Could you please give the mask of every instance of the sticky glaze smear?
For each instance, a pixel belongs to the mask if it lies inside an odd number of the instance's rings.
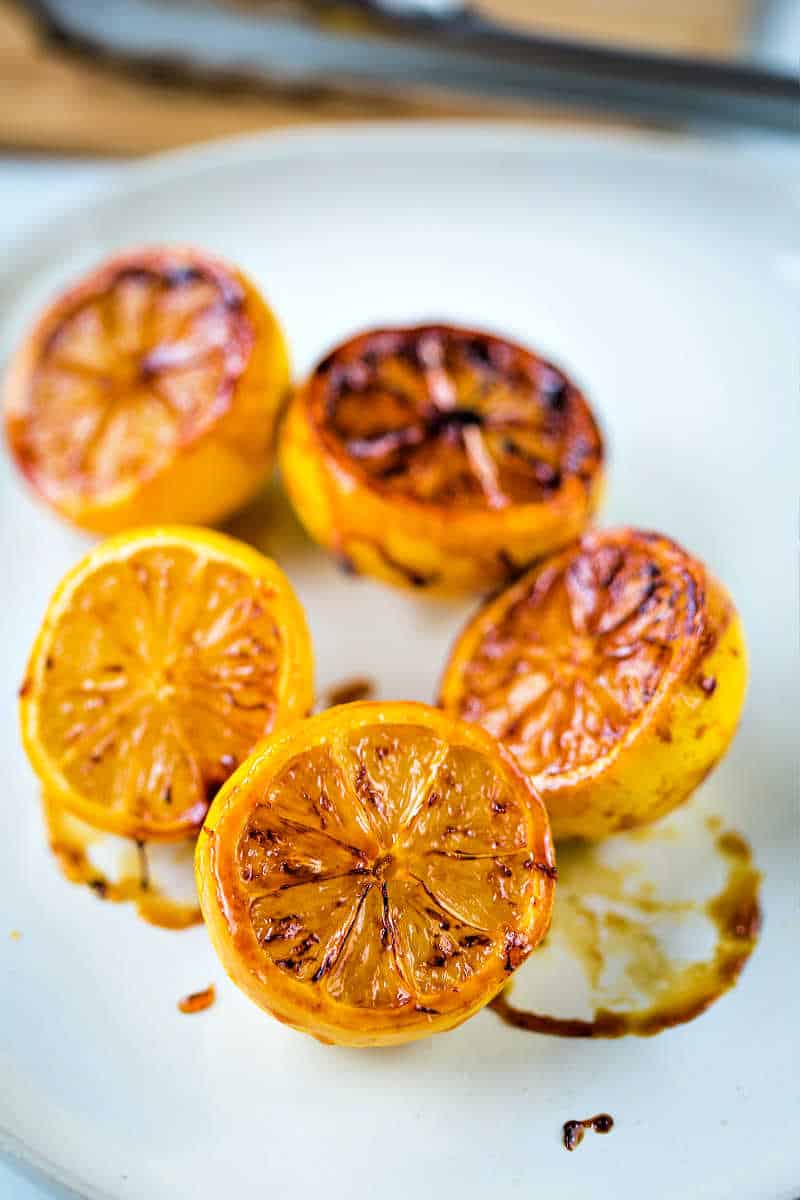
[[[364,676],[356,676],[332,685],[324,692],[316,707],[318,711],[344,704],[372,699],[376,691],[376,685],[371,678]]]
[[[756,944],[761,924],[759,897],[761,875],[754,867],[749,843],[736,831],[719,832],[713,818],[708,825],[716,834],[712,847],[727,867],[722,889],[704,902],[659,899],[646,887],[631,896],[627,872],[598,862],[596,847],[571,848],[559,858],[560,887],[566,894],[561,910],[556,900],[554,931],[568,947],[570,956],[579,961],[589,982],[596,986],[609,954],[624,949],[633,954],[633,984],[652,999],[642,1006],[598,1007],[591,1019],[562,1018],[520,1008],[510,1002],[510,984],[489,1006],[507,1024],[532,1032],[572,1038],[615,1038],[627,1035],[651,1036],[698,1017],[736,983]],[[715,936],[713,951],[703,962],[672,963],[654,932],[653,920],[670,913],[674,919],[693,913],[710,920]],[[612,901],[602,930],[596,913],[577,890],[570,896],[570,885],[583,882],[594,898]],[[635,907],[635,916],[625,915],[624,905]],[[661,836],[672,837],[668,829]]]
[[[583,1140],[585,1132],[590,1129],[600,1134],[606,1135],[614,1128],[614,1119],[608,1113],[601,1113],[589,1118],[578,1120],[570,1120],[564,1123],[562,1130],[562,1144],[567,1151],[574,1151]]]
[[[93,839],[102,839],[102,834],[93,835],[82,823],[70,818],[56,801],[43,797],[43,809],[49,845],[64,877],[75,884],[88,886],[98,898],[114,903],[131,902],[142,920],[152,925],[167,929],[178,930],[202,923],[202,916],[198,905],[178,901],[165,894],[155,886],[151,876],[146,843],[132,841],[130,854],[118,879],[112,880],[91,861],[88,851]]]
[[[209,987],[203,990],[189,994],[181,999],[178,1003],[178,1010],[185,1014],[191,1014],[206,1010],[215,1002],[216,994],[214,985],[210,985]]]

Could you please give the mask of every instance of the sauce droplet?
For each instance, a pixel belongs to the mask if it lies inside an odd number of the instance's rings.
[[[332,685],[325,691],[318,705],[319,711],[344,704],[371,699],[375,694],[376,688],[373,680],[365,676],[357,676]]]
[[[189,994],[181,999],[178,1003],[178,1008],[182,1013],[190,1014],[206,1010],[214,1003],[216,996],[214,984],[203,990]]]
[[[565,1149],[572,1152],[582,1141],[586,1130],[591,1129],[600,1134],[608,1134],[614,1126],[614,1120],[608,1113],[601,1113],[592,1117],[580,1120],[569,1120],[563,1124],[562,1141]]]

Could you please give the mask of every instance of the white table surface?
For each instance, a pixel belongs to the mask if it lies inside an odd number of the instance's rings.
[[[78,202],[111,179],[125,167],[103,160],[50,157],[0,156],[0,253],[18,238],[47,219],[49,214]],[[800,3],[794,0],[768,5],[767,18],[762,26],[762,40],[773,61],[800,64]],[[0,1162],[0,1200],[71,1200],[71,1194],[37,1182],[33,1177],[21,1174],[17,1169]],[[747,149],[775,155],[796,157],[800,166],[800,140],[781,136],[730,134],[724,135],[746,144]]]

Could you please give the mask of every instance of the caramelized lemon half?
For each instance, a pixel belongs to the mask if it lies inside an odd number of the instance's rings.
[[[287,352],[278,323],[251,282],[240,271],[196,250],[167,248],[134,250],[104,264],[54,301],[19,346],[5,381],[6,435],[16,462],[37,493],[63,516],[89,530],[110,534],[132,525],[165,521],[213,523],[248,501],[262,483],[272,462],[277,414],[290,382]]]
[[[160,527],[118,535],[92,551],[67,574],[52,599],[33,649],[21,691],[20,716],[25,749],[49,799],[100,830],[143,840],[176,840],[197,830],[217,789],[266,733],[309,710],[313,694],[311,648],[303,611],[282,571],[271,560],[226,536],[187,527]]]
[[[743,629],[730,597],[702,565],[668,538],[628,528],[590,533],[568,550],[544,561],[483,608],[459,637],[443,677],[440,700],[446,711],[479,723],[508,746],[545,801],[556,836],[598,837],[656,819],[686,800],[724,754],[737,726],[745,694],[747,671]]]
[[[562,372],[526,349],[488,334],[440,325],[370,331],[341,344],[319,364],[291,402],[281,441],[282,471],[292,502],[311,535],[350,568],[393,584],[450,591],[487,588],[507,580],[524,565],[579,536],[600,500],[603,450],[600,433],[584,397]]]
[[[542,938],[549,924],[554,888],[554,859],[546,812],[509,754],[483,731],[421,704],[358,703],[329,710],[269,738],[216,796],[197,843],[196,870],[201,906],[211,939],[230,977],[252,1000],[281,1020],[324,1041],[361,1046],[400,1043],[454,1027],[487,1003]]]

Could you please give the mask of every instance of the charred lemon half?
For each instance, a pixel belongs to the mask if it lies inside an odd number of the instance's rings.
[[[221,519],[248,500],[261,485],[273,459],[276,419],[289,384],[288,357],[279,325],[252,283],[236,269],[194,249],[159,248],[131,251],[104,264],[54,301],[23,341],[11,363],[5,382],[6,435],[16,462],[38,495],[68,520],[90,530],[110,534],[134,525],[167,521],[210,523]]]
[[[400,1043],[451,1028],[486,1004],[542,938],[549,924],[554,888],[554,859],[546,812],[510,755],[482,730],[422,704],[359,703],[331,709],[270,737],[234,775],[217,795],[198,839],[195,862],[200,902],[211,939],[230,977],[256,1003],[282,1021],[325,1041],[361,1046]]]
[[[510,749],[547,804],[555,835],[594,838],[654,820],[686,800],[723,755],[735,731],[743,704],[747,673],[743,628],[728,594],[699,562],[666,537],[627,528],[590,533],[574,546],[540,564],[484,607],[460,635],[444,675],[440,699],[445,710],[481,724]]]
[[[309,710],[313,692],[311,648],[303,610],[278,565],[250,548],[223,535],[187,527],[160,527],[120,535],[98,546],[67,574],[49,604],[20,692],[20,715],[24,746],[49,800],[98,829],[142,840],[175,840],[194,833],[202,822],[214,793],[263,736]]]
[[[340,345],[319,364],[291,401],[281,443],[282,471],[293,505],[311,535],[350,568],[398,585],[453,591],[487,588],[507,580],[524,565],[578,537],[600,500],[603,450],[600,433],[584,396],[559,369],[518,345],[485,333],[439,325],[369,331]]]

